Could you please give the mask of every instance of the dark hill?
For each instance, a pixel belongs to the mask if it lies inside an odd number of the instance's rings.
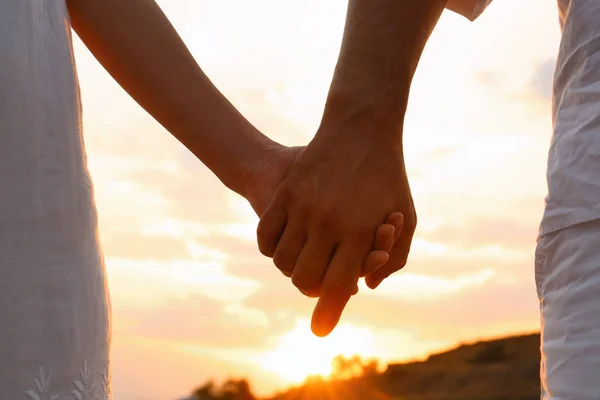
[[[438,400],[539,400],[540,338],[538,333],[460,345],[448,351],[432,355],[424,361],[399,364],[390,364],[383,373],[373,373],[353,379],[334,381],[310,380],[303,385],[289,390],[274,397],[269,400]]]

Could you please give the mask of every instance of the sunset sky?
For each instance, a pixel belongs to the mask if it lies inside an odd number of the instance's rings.
[[[256,217],[244,199],[226,190],[210,171],[137,106],[107,74],[77,39],[75,44],[83,97],[85,138],[100,216],[100,226],[113,304],[113,381],[115,398],[138,400],[170,400],[186,394],[196,385],[211,377],[248,376],[259,394],[270,393],[312,373],[328,373],[331,358],[339,353],[376,357],[386,361],[411,359],[464,341],[539,329],[538,309],[533,278],[533,250],[545,192],[546,156],[551,134],[550,87],[559,38],[558,19],[554,0],[497,0],[476,23],[446,11],[425,52],[412,89],[405,130],[405,150],[419,221],[409,265],[374,292],[362,285],[360,294],[351,300],[339,327],[327,339],[317,339],[310,333],[309,320],[315,301],[304,297],[258,252],[255,240]],[[316,131],[339,49],[347,0],[164,0],[159,2],[209,77],[244,114],[267,135],[287,145],[306,144]]]

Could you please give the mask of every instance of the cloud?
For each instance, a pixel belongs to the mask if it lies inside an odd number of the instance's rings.
[[[228,198],[229,194],[220,181],[210,171],[198,161],[185,168],[179,168],[174,174],[163,171],[144,170],[130,172],[129,179],[141,186],[147,191],[165,199],[166,204],[163,211],[166,217],[177,220],[205,225],[233,223],[237,221],[229,206]]]
[[[228,303],[214,300],[203,295],[194,295],[181,298],[174,298],[150,309],[132,308],[119,308],[119,315],[121,327],[120,333],[129,337],[135,337],[196,346],[200,348],[257,349],[266,346],[271,338],[291,329],[293,325],[283,323],[279,321],[275,324],[265,312],[270,310],[261,310],[248,308],[238,303]]]
[[[490,281],[486,284],[459,291],[444,297],[442,301],[423,301],[409,302],[372,295],[368,296],[360,296],[350,302],[344,317],[344,321],[361,325],[381,328],[417,330],[421,338],[441,340],[447,337],[452,337],[456,340],[477,336],[485,336],[510,333],[515,331],[535,329],[538,325],[538,308],[535,289],[533,282],[533,271],[531,266],[531,278],[515,282]],[[443,332],[439,329],[444,326]]]
[[[506,75],[498,71],[490,70],[481,70],[475,72],[474,76],[476,82],[484,85],[491,86],[499,85],[506,81],[507,78]]]
[[[179,238],[175,238],[167,236],[151,236],[125,230],[116,230],[108,228],[104,231],[102,243],[103,252],[111,257],[118,258],[131,258],[139,260],[150,260],[165,261],[188,258],[190,254],[187,246],[185,242]]]
[[[510,249],[531,249],[532,245],[535,241],[537,232],[537,227],[533,225],[525,225],[518,222],[504,218],[498,219],[481,218],[467,221],[463,224],[459,225],[444,225],[435,230],[424,235],[427,239],[443,243],[452,246],[457,246],[464,249],[471,249],[486,246],[498,246]]]

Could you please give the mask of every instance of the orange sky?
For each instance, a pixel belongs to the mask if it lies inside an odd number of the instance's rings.
[[[373,292],[365,288],[351,302],[337,331],[323,341],[312,337],[307,323],[315,301],[302,297],[256,248],[254,232],[257,220],[244,200],[226,190],[209,171],[135,104],[106,74],[78,40],[75,44],[83,96],[85,137],[95,186],[114,313],[113,376],[115,398],[152,400],[178,398],[209,377],[221,378],[230,374],[249,376],[259,393],[268,393],[313,372],[327,372],[330,358],[339,352],[395,360],[414,357],[467,340],[539,328],[532,264],[535,237],[545,195],[545,160],[551,132],[549,88],[559,34],[553,0],[497,0],[476,24],[446,12],[424,55],[413,87],[405,129],[406,159],[420,222],[408,267]],[[159,2],[211,79],[254,124],[275,139],[289,145],[307,143],[317,128],[342,37],[346,0],[164,0]]]

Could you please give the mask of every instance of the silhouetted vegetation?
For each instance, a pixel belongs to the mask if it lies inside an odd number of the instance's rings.
[[[379,373],[377,360],[364,361],[358,357],[345,358],[340,356],[333,360],[333,372],[329,380],[317,376],[309,377],[305,383],[263,400],[460,400],[539,400],[540,339],[538,333],[470,344],[464,344],[448,351],[432,355],[424,361],[390,365],[383,371]],[[247,380],[230,380],[217,388],[212,381],[195,390],[193,400],[255,400]]]
[[[346,358],[340,354],[332,360],[332,373],[330,378],[336,380],[345,380],[353,378],[370,376],[377,374],[377,370],[379,362],[376,360],[363,361],[360,357],[356,355],[350,358]]]
[[[500,363],[506,361],[506,355],[504,345],[503,343],[492,342],[485,344],[482,349],[477,351],[471,362],[474,363],[484,364],[489,363]]]
[[[256,400],[256,399],[251,390],[249,382],[245,379],[229,379],[220,386],[217,386],[212,380],[206,383],[194,391],[190,400]]]

